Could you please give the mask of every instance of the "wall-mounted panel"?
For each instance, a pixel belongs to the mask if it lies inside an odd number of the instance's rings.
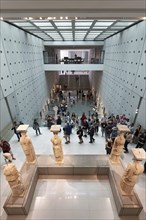
[[[145,115],[146,111],[146,101],[144,98],[141,103],[140,108],[138,113],[137,124],[141,124],[143,128],[145,128],[146,122],[146,113]]]
[[[2,129],[5,128],[11,121],[10,115],[6,104],[5,99],[1,99],[0,102],[0,131],[4,130]]]
[[[5,97],[12,93],[13,92],[14,92],[13,84],[11,79],[11,75],[9,69],[9,68],[5,54],[4,48],[1,40],[1,51],[0,55],[1,65],[1,86],[3,93],[4,97]]]
[[[44,70],[43,57],[43,49],[44,49],[42,40],[39,39],[15,27],[10,25],[6,22],[0,21],[2,37],[1,46],[1,89],[2,87],[1,100],[3,94],[7,99],[10,109],[12,117],[19,121],[21,120],[25,123],[32,125],[34,117],[39,117],[39,114],[42,109],[45,102],[48,98],[48,86]],[[5,114],[2,110],[2,115]]]
[[[145,33],[146,21],[143,21],[135,25],[128,29],[107,39],[104,46],[105,54],[105,58],[103,75],[101,84],[100,88],[101,94],[103,100],[103,104],[107,107],[106,108],[107,113],[124,114],[130,119],[131,123],[135,116],[135,112],[138,106],[139,101],[141,96],[145,99],[146,74],[145,76],[146,64],[145,60],[146,52],[146,37]],[[142,121],[143,114],[137,118],[137,124],[139,119]]]

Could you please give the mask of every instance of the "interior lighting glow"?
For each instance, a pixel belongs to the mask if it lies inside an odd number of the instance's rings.
[[[41,20],[42,20],[42,17],[38,18]]]
[[[29,20],[32,20],[34,18],[30,17],[29,16]]]
[[[68,19],[68,17],[65,17],[65,19]]]
[[[78,18],[79,17],[75,17],[76,21]]]
[[[53,18],[51,17],[46,18],[49,20],[50,20]]]
[[[61,15],[60,19],[62,20],[63,18]]]
[[[53,17],[53,19],[56,19],[56,17]]]
[[[3,20],[3,17],[0,17],[0,20]]]

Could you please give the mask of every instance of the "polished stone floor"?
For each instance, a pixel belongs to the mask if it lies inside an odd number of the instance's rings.
[[[4,220],[16,219],[14,220],[25,219],[30,220],[41,219],[39,220],[48,219],[99,219],[116,220],[120,219],[125,220],[142,220],[146,219],[146,175],[142,174],[135,186],[135,190],[139,196],[144,208],[138,217],[130,217],[120,218],[117,213],[116,207],[107,176],[98,177],[94,176],[80,176],[72,178],[58,178],[46,176],[41,176],[38,181],[28,216],[8,216],[3,209],[3,205],[10,191],[10,189],[2,173],[2,167],[5,163],[1,154],[1,162],[0,160],[1,168],[1,219]],[[63,136],[63,132],[58,133],[62,138],[63,150],[65,155],[93,155],[97,154],[100,155],[105,154],[105,142],[104,137],[101,137],[101,133],[99,129],[99,135],[95,137],[95,141],[93,144],[89,144],[89,137],[84,138],[84,142],[81,146],[78,142],[78,138],[76,134],[76,129],[73,129],[71,136],[71,143],[66,146]],[[48,155],[53,154],[52,145],[50,141],[52,134],[47,127],[41,127],[42,135],[36,137],[34,130],[30,127],[27,134],[31,137],[35,150],[36,154],[43,154]],[[10,141],[11,147],[16,159],[14,162],[19,170],[24,162],[26,160],[20,144],[17,140],[15,134]],[[88,111],[92,109],[93,105],[91,102],[82,102],[80,101],[69,110],[72,112],[76,112],[80,115],[83,111],[88,115]],[[122,159],[125,166],[132,160],[132,156],[130,148],[136,146],[131,144],[129,147],[129,154],[123,154]]]

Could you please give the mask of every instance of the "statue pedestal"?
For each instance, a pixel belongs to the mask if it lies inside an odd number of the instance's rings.
[[[117,211],[120,216],[138,216],[142,209],[143,208],[137,194],[133,192],[133,194],[129,196],[122,194],[120,186],[120,181],[123,174],[124,170],[122,163],[118,164],[111,164],[107,155],[64,155],[64,164],[54,164],[54,155],[37,155],[37,163],[34,165],[27,165],[25,162],[21,170],[21,173],[25,187],[25,193],[24,197],[20,197],[14,198],[11,193],[4,205],[4,209],[8,215],[26,215],[28,214],[35,188],[39,175],[57,175],[63,175],[64,179],[66,174],[68,179],[69,175],[73,176],[78,175],[82,176],[87,175],[108,175],[113,195],[117,208]]]
[[[14,195],[11,193],[7,199],[4,205],[4,209],[7,214],[10,215],[27,215],[30,207],[34,192],[37,183],[38,177],[37,166],[36,164],[32,165],[29,165],[25,162],[20,172],[21,172],[22,181],[24,185],[25,190],[24,190],[23,194],[22,194],[18,196]]]
[[[134,191],[129,195],[122,191],[120,184],[125,168],[124,167],[121,160],[120,159],[120,163],[114,164],[109,160],[110,164],[109,180],[117,208],[117,209],[119,216],[138,216],[143,208],[141,203],[137,195]]]

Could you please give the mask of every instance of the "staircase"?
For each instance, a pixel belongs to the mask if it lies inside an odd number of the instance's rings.
[[[59,78],[59,80],[58,84],[61,85],[62,89],[64,89],[66,87],[67,90],[90,90],[89,76],[87,75],[60,75]]]

